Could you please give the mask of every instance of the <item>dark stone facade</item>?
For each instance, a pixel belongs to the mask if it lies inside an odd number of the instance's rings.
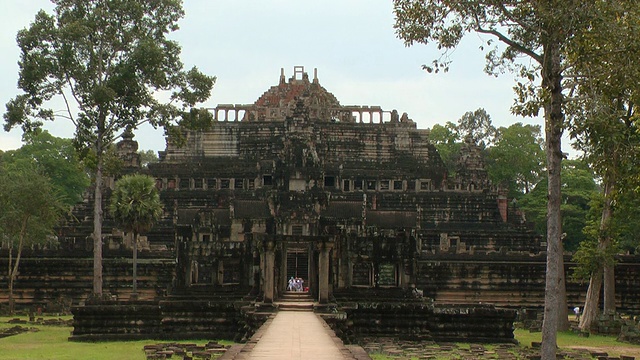
[[[512,317],[511,311],[500,312],[488,304],[506,308],[542,308],[544,299],[545,248],[523,216],[488,179],[478,147],[471,143],[464,144],[455,176],[449,176],[427,130],[419,129],[407,115],[373,106],[344,106],[320,84],[315,73],[312,79],[298,66],[288,81],[282,72],[278,85],[271,87],[252,105],[220,105],[211,111],[215,119],[205,131],[184,130],[184,146],[176,146],[170,138],[158,162],[140,170],[136,143],[130,133],[117,145],[117,152],[126,162],[126,171],[138,171],[154,176],[165,206],[163,220],[143,236],[139,248],[138,299],[149,306],[149,326],[157,328],[157,322],[178,332],[233,333],[208,323],[191,328],[173,322],[176,304],[194,301],[192,310],[213,299],[219,303],[201,311],[216,319],[244,316],[240,306],[234,306],[236,314],[223,316],[225,304],[271,304],[283,293],[291,276],[301,277],[320,306],[343,309],[352,319],[372,316],[361,311],[375,302],[382,318],[399,310],[424,306],[430,319],[455,324],[482,324],[482,318],[501,318],[491,335],[509,342],[509,334],[500,333]],[[61,302],[79,306],[91,290],[91,261],[92,201],[89,197],[75,208],[75,218],[59,229],[60,249],[25,253],[16,285],[17,302],[25,306],[49,307]],[[104,223],[105,291],[113,297],[110,307],[75,309],[75,313],[117,312],[131,293],[130,238],[118,230],[107,216]],[[639,312],[640,267],[637,257],[627,257],[618,266],[619,305],[624,311]],[[414,293],[414,288],[436,303],[373,295],[388,292]],[[424,318],[416,317],[406,321],[406,329],[384,323],[379,328],[398,333],[420,328]],[[568,283],[570,307],[579,303],[587,284]],[[423,330],[434,337],[449,338],[445,330],[433,325]],[[78,324],[76,336],[95,333]],[[345,334],[358,334],[364,326],[341,330]],[[114,178],[106,181],[105,207]],[[182,318],[196,319],[202,314],[193,311]],[[462,326],[456,332],[472,336]],[[0,267],[5,267],[6,256],[2,256]],[[7,298],[4,286],[0,300]]]

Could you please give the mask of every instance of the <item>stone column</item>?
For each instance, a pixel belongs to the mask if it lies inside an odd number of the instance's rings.
[[[275,244],[273,240],[268,240],[265,244],[264,284],[264,296],[263,303],[273,303],[274,298],[275,274],[275,254],[274,247],[275,249]]]
[[[317,244],[319,252],[318,267],[318,300],[319,304],[327,304],[329,300],[329,273],[330,269],[329,264],[329,252],[333,246],[333,242],[322,241]]]

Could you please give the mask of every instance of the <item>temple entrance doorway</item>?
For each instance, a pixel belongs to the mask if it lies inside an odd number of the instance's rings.
[[[309,250],[305,248],[298,248],[294,247],[287,250],[286,265],[286,269],[287,289],[291,289],[289,284],[290,279],[300,279],[302,283],[294,283],[291,287],[294,291],[303,291],[309,288],[310,283],[309,274]]]

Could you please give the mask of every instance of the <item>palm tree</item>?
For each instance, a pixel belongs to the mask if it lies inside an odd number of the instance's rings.
[[[154,179],[148,176],[136,174],[134,175],[126,175],[117,181],[111,199],[110,208],[110,212],[118,225],[127,233],[133,233],[133,297],[137,296],[137,248],[138,236],[141,232],[149,230],[157,220],[161,217],[163,210],[159,195],[155,185]]]

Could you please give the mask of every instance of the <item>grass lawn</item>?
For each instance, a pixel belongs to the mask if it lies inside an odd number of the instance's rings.
[[[35,327],[40,330],[36,332],[29,332],[0,339],[0,360],[37,359],[85,359],[108,360],[114,359],[133,360],[146,360],[143,349],[144,345],[171,342],[160,340],[148,340],[113,342],[104,342],[88,343],[67,341],[73,328],[69,326],[59,326],[18,324],[23,327]],[[640,346],[619,342],[613,337],[593,335],[587,338],[582,337],[570,332],[558,333],[558,344],[560,348],[574,348],[578,347],[594,349],[607,352],[610,356],[629,355],[640,359]],[[515,329],[515,335],[522,347],[529,347],[531,342],[541,342],[541,333],[531,333],[527,330]],[[25,320],[27,316],[16,316],[14,317],[0,317],[0,330],[16,326],[7,322],[12,318],[18,317]],[[394,359],[394,358],[378,354],[372,354],[374,360]],[[208,340],[175,341],[175,342],[205,344]],[[59,317],[45,317],[45,319],[51,318],[55,319]],[[62,319],[71,319],[69,315]],[[220,342],[224,344],[230,344],[230,342]],[[466,345],[458,344],[461,348]],[[491,349],[491,344],[486,346]]]
[[[82,359],[111,360],[115,359],[124,360],[145,360],[146,356],[143,350],[144,345],[170,342],[172,341],[150,340],[88,343],[82,342],[71,342],[67,340],[72,330],[70,326],[53,326],[22,324],[17,324],[23,327],[37,327],[40,331],[24,333],[0,339],[0,360],[29,359]],[[19,316],[12,317],[0,317],[0,330],[17,326],[6,322],[11,319]],[[201,346],[209,340],[190,340],[188,341],[175,341],[181,342],[196,343]],[[25,316],[18,317],[27,321]],[[71,319],[69,315],[62,319]],[[51,318],[57,319],[59,317],[44,317]],[[220,342],[228,344],[230,342]]]
[[[581,337],[574,333],[570,332],[560,332],[557,336],[557,343],[560,348],[578,348],[599,349],[607,353],[611,356],[628,355],[640,358],[640,345],[634,345],[617,341],[615,337],[611,336],[591,335],[588,337]],[[542,336],[541,332],[531,333],[527,330],[517,328],[514,332],[516,338],[522,346],[531,346],[531,342],[540,342]]]

